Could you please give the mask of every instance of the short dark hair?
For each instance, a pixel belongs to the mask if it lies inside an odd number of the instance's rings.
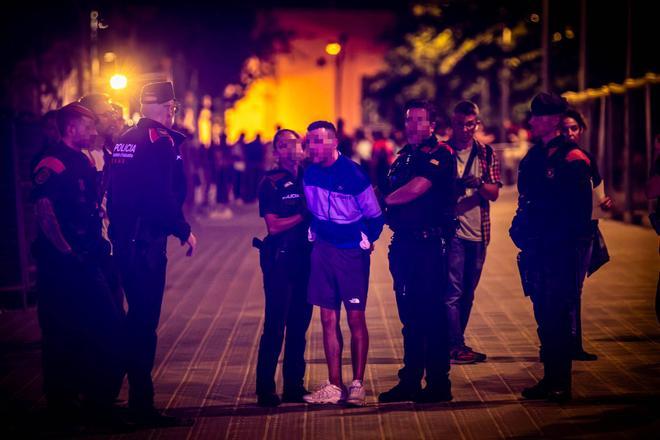
[[[421,100],[411,100],[406,103],[404,107],[404,116],[408,110],[413,109],[424,109],[427,114],[429,122],[436,123],[436,110],[434,105],[427,101]]]
[[[97,109],[99,105],[106,104],[111,104],[110,98],[107,94],[99,93],[91,93],[80,98],[78,102],[90,110],[96,113],[95,109]]]
[[[457,113],[468,116],[469,115],[479,116],[479,108],[475,103],[471,101],[466,100],[458,103],[454,108],[454,114],[458,114]]]
[[[65,136],[67,128],[75,121],[77,121],[85,117],[89,118],[96,122],[97,119],[94,113],[79,103],[75,102],[58,109],[56,115],[56,123],[61,136]]]
[[[577,110],[572,108],[570,108],[563,113],[562,118],[570,117],[576,121],[579,127],[582,131],[586,131],[587,129],[587,125],[585,120],[581,113]]]
[[[300,139],[300,135],[298,133],[291,129],[279,129],[275,134],[273,138],[273,148],[275,149],[277,148],[277,144],[280,137],[285,134],[288,133],[292,134],[296,139]]]
[[[317,120],[308,125],[307,130],[308,132],[319,129],[324,128],[331,131],[336,135],[337,134],[337,130],[334,125],[331,122],[322,120]]]

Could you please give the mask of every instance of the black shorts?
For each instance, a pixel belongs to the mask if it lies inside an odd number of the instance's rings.
[[[308,303],[328,309],[339,310],[342,302],[347,310],[365,311],[369,281],[370,261],[370,252],[358,248],[344,249],[338,248],[327,242],[317,239],[314,243],[311,258],[311,269],[308,290]]]

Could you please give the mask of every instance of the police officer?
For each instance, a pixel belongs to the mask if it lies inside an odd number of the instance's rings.
[[[101,262],[109,258],[109,243],[102,238],[97,193],[96,169],[81,149],[88,148],[96,134],[94,114],[77,102],[59,109],[56,118],[61,140],[43,152],[33,170],[33,199],[35,203],[39,230],[33,249],[38,269],[38,316],[42,334],[43,378],[48,406],[62,423],[74,422],[80,414],[77,410],[79,395],[83,395],[86,408],[102,414],[110,408],[119,392],[123,376],[121,360],[121,337],[123,310],[115,301],[103,272]]]
[[[108,196],[109,230],[128,305],[127,320],[127,369],[129,385],[129,407],[138,424],[161,426],[175,425],[184,422],[161,414],[154,408],[154,393],[151,371],[153,367],[157,340],[156,334],[164,291],[167,259],[166,248],[168,236],[173,235],[189,247],[187,255],[191,256],[196,244],[196,239],[184,217],[182,207],[186,195],[185,181],[179,147],[185,136],[171,129],[177,105],[171,81],[145,84],[140,95],[142,117],[135,127],[123,134],[113,148]]]
[[[565,99],[553,94],[541,93],[531,101],[532,117],[530,122],[536,143],[521,161],[518,180],[519,202],[510,232],[513,241],[520,250],[519,265],[525,293],[531,297],[541,345],[541,360],[544,365],[544,377],[539,383],[522,391],[523,397],[529,399],[544,399],[561,402],[571,399],[571,361],[572,347],[570,311],[579,299],[579,274],[591,237],[591,216],[592,202],[589,159],[575,144],[558,135],[559,121],[567,106]]]
[[[102,231],[104,238],[108,239],[107,201],[106,196],[109,180],[109,172],[112,150],[121,130],[117,123],[117,118],[121,116],[114,107],[109,96],[101,93],[91,93],[80,98],[78,102],[96,115],[96,130],[98,134],[95,140],[88,148],[88,153],[94,160],[98,173],[97,177],[98,183],[98,198],[102,220]],[[109,258],[104,263],[105,274],[119,306],[123,308],[124,295],[121,289],[118,272],[113,259]]]
[[[309,272],[311,245],[307,239],[308,224],[302,184],[302,172],[300,164],[304,157],[301,138],[293,130],[283,129],[277,132],[273,140],[274,154],[277,161],[276,168],[266,173],[259,186],[259,211],[267,226],[268,235],[260,245],[260,262],[264,279],[265,303],[265,321],[259,347],[257,370],[257,387],[258,404],[262,406],[277,406],[280,402],[275,386],[274,375],[286,332],[284,359],[282,368],[284,388],[282,400],[286,402],[303,402],[302,398],[307,392],[303,386],[305,367],[304,355],[306,342],[305,336],[311,319],[312,307],[307,301],[307,288]]]
[[[117,111],[108,95],[99,93],[92,93],[82,97],[78,102],[93,112],[97,119],[96,127],[98,135],[93,145],[90,146],[90,152],[97,162],[97,169],[102,170],[101,199],[107,189],[109,173],[108,171],[113,148],[120,133],[121,128],[117,123],[117,119],[122,116]]]
[[[379,402],[411,401],[420,402],[451,401],[448,328],[443,298],[447,281],[446,240],[454,235],[456,225],[454,214],[456,195],[454,185],[456,170],[455,156],[449,146],[440,143],[432,136],[434,116],[430,106],[422,102],[412,102],[406,106],[405,125],[408,142],[390,169],[388,194],[386,198],[388,223],[394,232],[389,252],[390,268],[393,278],[399,316],[403,325],[404,365],[399,372],[399,382],[395,387],[379,396]],[[422,390],[420,385],[425,372],[427,386]]]

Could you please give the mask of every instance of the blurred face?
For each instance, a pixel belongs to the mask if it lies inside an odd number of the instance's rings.
[[[562,121],[560,127],[560,132],[566,139],[575,143],[579,143],[580,138],[583,131],[579,125],[576,120],[570,117],[565,117]]]
[[[452,117],[452,135],[457,141],[466,143],[473,139],[479,125],[479,121],[477,115],[467,115],[460,113],[455,113]]]
[[[164,125],[165,127],[169,128],[173,127],[175,115],[178,110],[178,105],[173,99],[164,103],[156,104],[143,104],[142,108],[142,112],[145,117],[152,119]]]
[[[418,144],[431,136],[433,127],[426,109],[420,108],[412,108],[407,111],[405,117],[405,129],[408,142],[412,144]]]
[[[102,136],[113,136],[116,132],[116,126],[115,121],[117,116],[114,108],[109,102],[98,102],[92,110],[98,118],[98,121],[96,125],[98,133]]]
[[[97,133],[95,121],[87,117],[83,117],[72,121],[67,130],[68,137],[73,145],[78,148],[87,148],[92,145],[97,135]]]
[[[333,131],[325,128],[319,128],[308,132],[307,136],[308,154],[312,163],[322,165],[331,163],[334,159],[338,143],[336,135]]]
[[[274,153],[279,162],[297,165],[304,159],[305,155],[302,144],[302,140],[291,133],[285,132],[278,137],[277,145],[275,145]]]
[[[561,118],[557,115],[549,115],[537,116],[533,115],[529,122],[531,127],[532,135],[533,139],[542,139],[547,137],[551,135],[555,135],[558,130],[558,125]]]

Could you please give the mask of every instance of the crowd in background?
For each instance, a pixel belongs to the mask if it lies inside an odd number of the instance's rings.
[[[187,135],[187,141],[181,146],[186,172],[188,192],[186,208],[197,216],[215,219],[232,219],[236,206],[255,203],[257,199],[257,187],[265,172],[272,167],[272,139],[263,139],[260,134],[249,140],[243,132],[235,142],[231,142],[219,124],[213,123],[209,142],[200,141],[199,130],[192,129],[198,124],[185,124],[185,112],[180,112],[175,129]],[[405,135],[401,130],[384,126],[373,128],[358,128],[351,134],[346,131],[344,122],[339,118],[337,125],[340,152],[361,165],[375,187],[382,188],[386,181],[387,173],[397,154],[405,143]],[[482,143],[494,145],[494,149],[499,156],[502,164],[502,179],[505,184],[515,184],[517,165],[531,145],[528,122],[524,121],[520,126],[509,121],[505,126],[505,139],[497,139],[494,129],[481,125],[475,136]],[[114,113],[108,116],[108,124],[114,124],[113,135],[118,136],[133,124],[133,120],[123,118],[123,108],[113,102]],[[55,110],[42,116],[42,126],[46,146],[58,141],[59,136],[55,124]],[[448,117],[441,115],[437,121],[434,135],[441,141],[447,141],[451,136],[451,125]],[[97,148],[89,149],[100,171],[104,161],[102,144],[112,144],[111,139],[99,139]]]
[[[243,132],[233,144],[222,129],[214,126],[210,144],[206,146],[191,132],[183,127],[175,127],[188,135],[188,141],[181,146],[190,189],[186,206],[198,216],[216,219],[229,219],[233,217],[235,207],[256,202],[258,185],[265,172],[271,168],[273,163],[271,139],[265,139],[259,134],[249,140]],[[351,135],[345,130],[343,121],[339,118],[337,125],[340,153],[358,163],[369,177],[374,187],[381,188],[385,185],[388,171],[398,152],[405,145],[405,135],[401,130],[382,128],[358,128]],[[495,149],[500,156],[503,169],[503,181],[507,184],[514,184],[518,164],[531,145],[528,126],[508,123],[505,142]],[[451,124],[440,117],[436,126],[435,135],[440,141],[447,141],[451,135]],[[475,137],[484,144],[492,144],[497,138],[492,130],[481,127]]]

